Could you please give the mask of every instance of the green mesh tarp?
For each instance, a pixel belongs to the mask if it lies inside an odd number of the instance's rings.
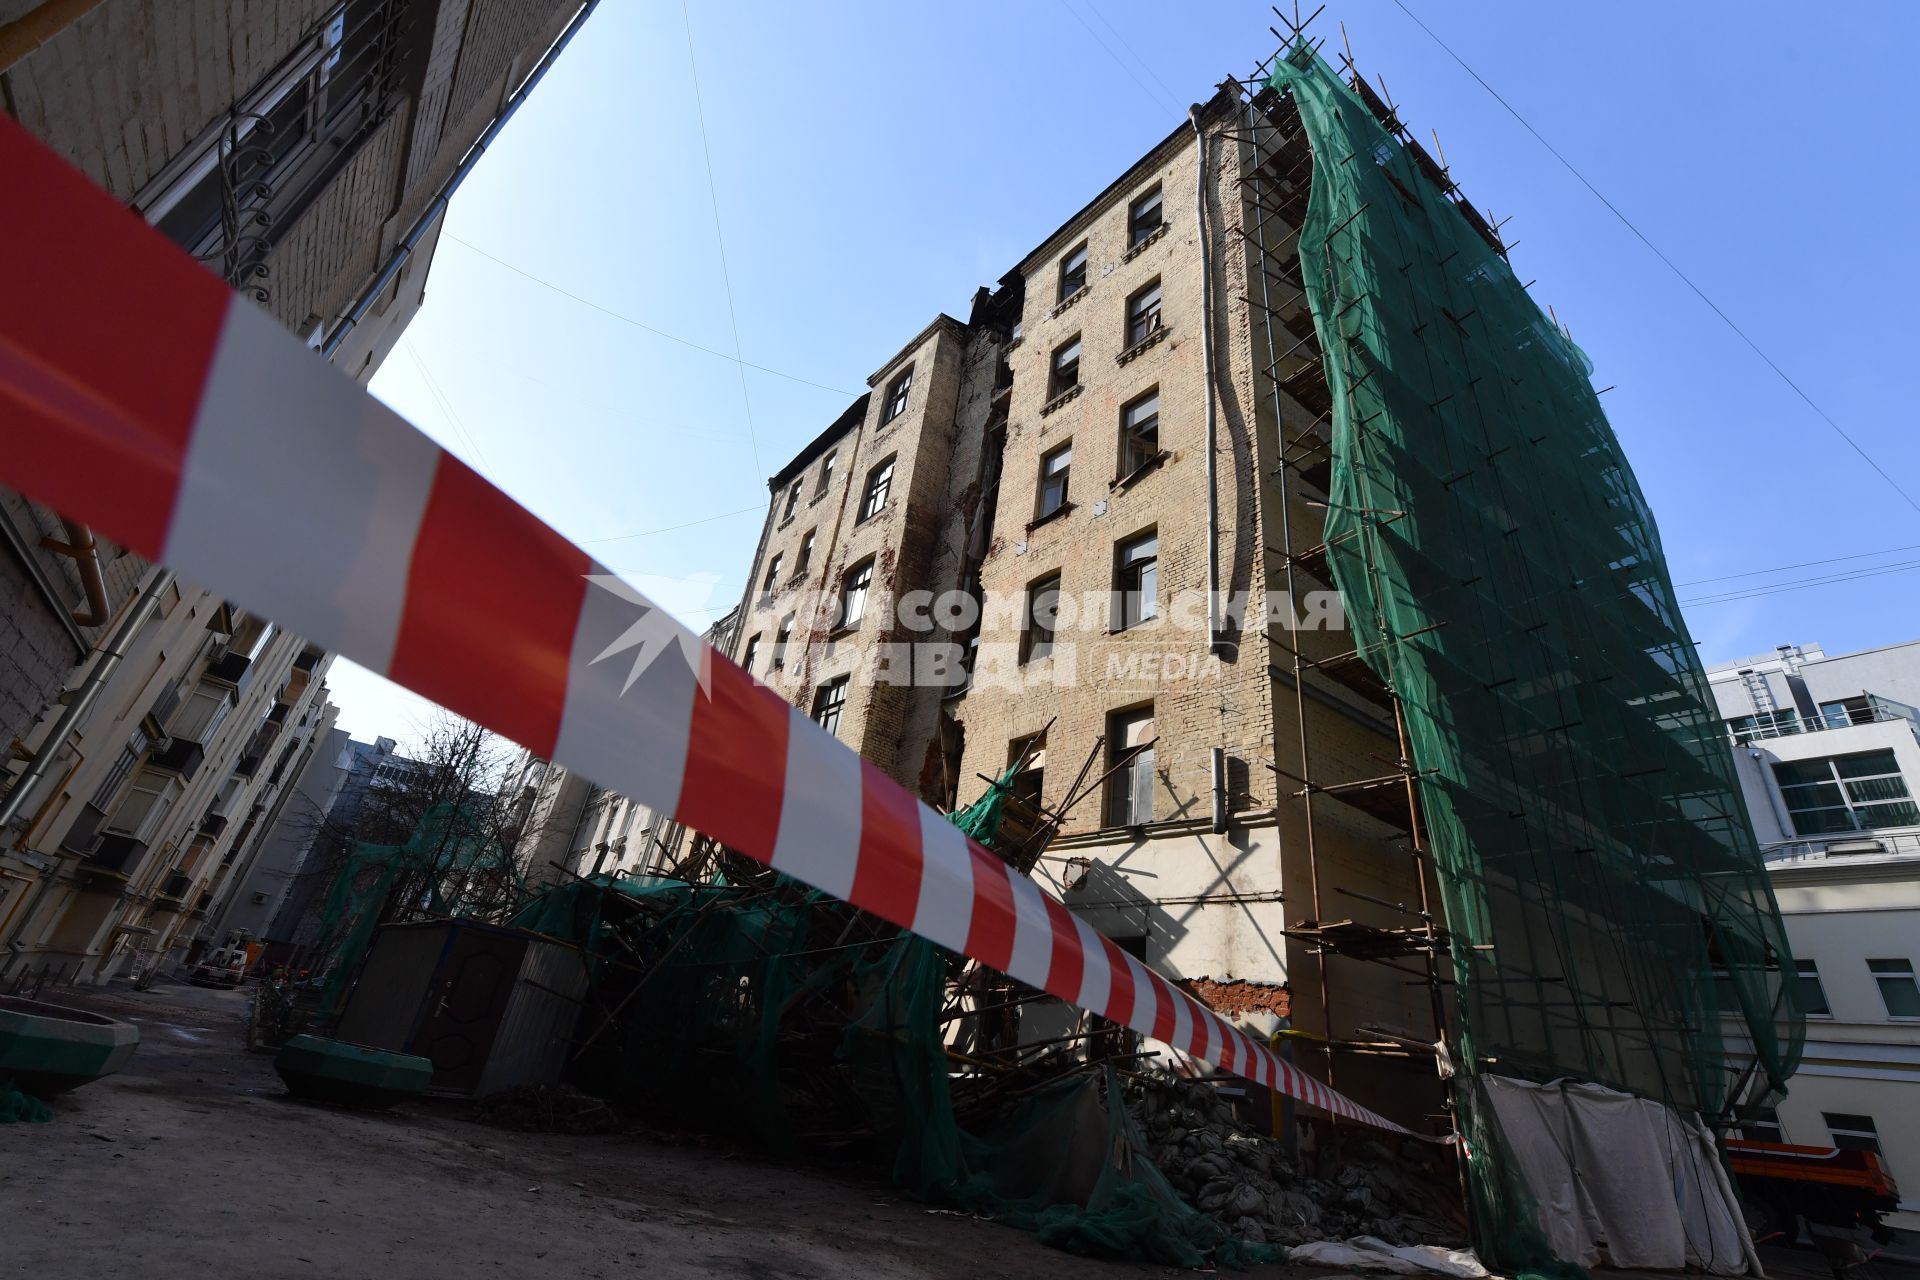
[[[1292,94],[1313,154],[1309,208],[1299,236],[1299,262],[1331,392],[1333,465],[1326,541],[1358,649],[1403,703],[1424,816],[1451,934],[1461,1069],[1546,1081],[1565,1076],[1625,1089],[1714,1121],[1781,1088],[1798,1063],[1804,1030],[1787,945],[1704,676],[1678,608],[1652,515],[1588,381],[1588,360],[1537,306],[1494,247],[1322,59],[1300,44],[1280,58],[1270,86]],[[1499,1233],[1518,1213],[1494,1183],[1502,1160],[1470,1161],[1490,1264],[1537,1261],[1499,1254]],[[1481,1148],[1495,1140],[1466,1087],[1468,1136]],[[1753,1066],[1729,1060],[1721,1015]]]
[[[328,972],[319,1012],[324,1017],[339,1010],[377,927],[397,908],[416,908],[440,915],[458,914],[469,905],[464,888],[503,862],[499,848],[466,834],[471,825],[457,806],[436,804],[423,815],[404,844],[388,846],[352,841],[345,862],[334,877],[321,917],[321,950],[327,957]]]
[[[1236,1241],[1218,1223],[1188,1206],[1147,1157],[1113,1079],[1070,1078],[1042,1088],[978,1133],[957,1117],[940,1019],[958,959],[929,942],[885,927],[842,903],[781,877],[776,888],[657,880],[621,881],[602,876],[557,886],[522,910],[513,923],[579,943],[589,952],[594,1007],[615,1011],[613,1026],[592,1032],[577,1065],[581,1084],[621,1104],[738,1135],[780,1153],[805,1143],[832,1146],[843,1136],[820,1128],[851,1124],[891,1158],[893,1181],[920,1198],[1030,1229],[1055,1246],[1094,1256],[1142,1258],[1193,1268],[1209,1260],[1235,1266],[1282,1259],[1280,1247]]]

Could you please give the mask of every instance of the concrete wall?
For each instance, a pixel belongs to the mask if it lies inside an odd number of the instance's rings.
[[[217,940],[237,931],[263,939],[297,871],[319,834],[321,825],[349,775],[348,731],[332,727],[333,714],[329,714],[314,727],[305,761],[273,821],[264,828],[259,840],[258,855],[236,883],[210,935]]]
[[[1920,965],[1920,857],[1814,859],[1774,867],[1774,884],[1795,958],[1815,962],[1831,1015],[1810,1017],[1804,1062],[1777,1108],[1785,1142],[1830,1146],[1831,1136],[1822,1113],[1864,1114],[1873,1118],[1883,1158],[1902,1192],[1901,1210],[1889,1222],[1904,1231],[1920,1232],[1920,1019],[1891,1018],[1867,964],[1867,959],[1904,959]]]

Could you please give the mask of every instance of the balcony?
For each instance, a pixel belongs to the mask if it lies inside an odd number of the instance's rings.
[[[158,909],[178,912],[183,909],[185,897],[191,889],[192,878],[188,873],[176,871],[169,876],[156,893],[155,905]]]
[[[106,819],[106,814],[95,805],[89,803],[83,806],[61,841],[61,851],[85,857],[89,856],[94,852],[99,836],[99,830]]]
[[[238,688],[242,682],[251,665],[251,659],[242,653],[229,651],[207,666],[203,678],[208,680],[226,684]]]
[[[1741,746],[1756,741],[1900,720],[1920,726],[1920,709],[1875,695],[1866,694],[1857,697],[1822,703],[1818,715],[1802,715],[1792,709],[1728,718],[1727,726],[1733,742]]]
[[[236,775],[251,779],[255,776],[262,763],[264,758],[262,754],[255,752],[241,756],[235,767]]]
[[[210,907],[213,897],[212,889],[200,892],[193,908],[187,913],[194,918],[204,918]]]
[[[199,827],[200,834],[214,839],[221,835],[229,823],[228,815],[216,813],[209,813],[202,820]]]
[[[166,748],[153,755],[149,762],[151,768],[176,773],[184,783],[191,782],[204,760],[205,748],[201,743],[181,738],[171,739]]]
[[[290,708],[288,704],[283,702],[276,702],[269,711],[266,718],[268,723],[281,726],[286,721]]]
[[[92,852],[77,868],[83,884],[105,885],[123,887],[147,852],[148,846],[145,842],[122,833],[106,832],[99,836]]]
[[[321,650],[309,648],[302,651],[294,660],[293,668],[298,671],[309,673],[315,668],[323,655]]]

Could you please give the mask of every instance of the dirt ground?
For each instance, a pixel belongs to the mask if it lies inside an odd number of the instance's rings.
[[[46,998],[133,1020],[144,1040],[126,1071],[55,1100],[52,1123],[0,1125],[0,1275],[62,1280],[119,1275],[265,1280],[281,1277],[660,1276],[740,1276],[755,1280],[811,1280],[825,1277],[1052,1280],[1180,1274],[1163,1267],[1094,1262],[1053,1250],[1026,1232],[926,1208],[874,1180],[771,1164],[719,1144],[664,1142],[643,1137],[530,1135],[472,1123],[457,1105],[428,1102],[369,1114],[290,1101],[265,1056],[241,1047],[247,995],[162,982],[152,992],[51,990]],[[1258,1276],[1312,1276],[1310,1269],[1266,1267]]]
[[[46,998],[129,1019],[142,1027],[143,1044],[125,1072],[55,1100],[52,1123],[0,1125],[0,1275],[75,1280],[136,1274],[148,1280],[279,1280],[283,1277],[474,1277],[737,1276],[752,1280],[923,1280],[1132,1280],[1183,1274],[1165,1267],[1088,1260],[1051,1249],[1026,1232],[926,1207],[879,1182],[834,1171],[772,1164],[717,1141],[525,1134],[472,1123],[458,1104],[426,1102],[369,1114],[288,1100],[265,1054],[250,1054],[241,1045],[246,993],[208,991],[165,980],[152,991],[59,989]],[[1830,1280],[1825,1265],[1808,1250],[1761,1249],[1773,1280]],[[1880,1260],[1849,1280],[1920,1280],[1920,1272]],[[1307,1280],[1333,1272],[1271,1266],[1247,1273],[1251,1280]],[[1650,1273],[1598,1272],[1599,1280]]]

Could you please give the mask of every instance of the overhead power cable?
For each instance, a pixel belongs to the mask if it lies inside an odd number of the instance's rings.
[[[766,473],[759,458],[749,390],[743,367],[740,363],[742,352],[735,304],[731,288],[730,273],[721,222],[719,207],[692,33],[690,13],[686,0],[682,0],[683,17],[692,76],[697,119],[699,124],[724,291],[734,343],[734,356],[738,370],[745,417],[756,475]]]
[[[1815,587],[1856,581],[1889,574],[1909,572],[1920,568],[1920,560],[1911,560],[1887,565],[1864,568],[1780,583],[1761,585],[1678,601],[1682,607],[1729,603]]]
[[[1666,254],[1488,82],[1426,24],[1401,0],[1392,1],[1524,128],[1690,290],[1810,408],[1902,498],[1908,506],[1920,514],[1920,503],[1904,488],[1753,339]]]
[[[790,381],[851,398],[857,397],[860,393],[838,388],[751,361],[699,343],[643,322],[591,300],[532,273],[450,232],[442,232],[442,238],[449,240],[542,287],[611,318],[677,344]]]
[[[1873,552],[1852,554],[1749,571],[1675,583],[1676,589],[1757,576],[1803,568],[1812,567],[1911,551],[1920,550],[1920,544],[1910,544]]]
[[[752,512],[760,512],[766,510],[768,504],[763,502],[749,507],[704,517],[672,526],[600,538],[582,540],[582,545],[592,545],[629,540],[682,529],[716,521]]]

